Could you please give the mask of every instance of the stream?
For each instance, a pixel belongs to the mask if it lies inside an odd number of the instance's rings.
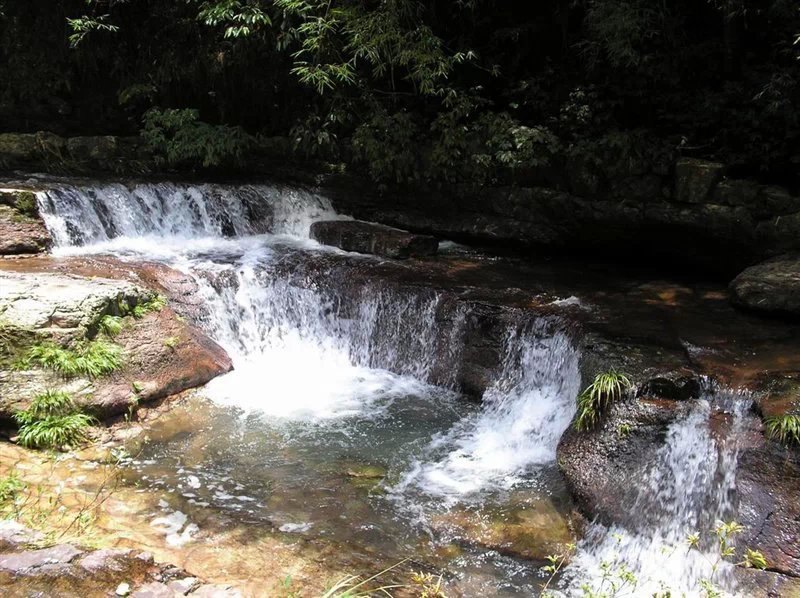
[[[232,356],[234,371],[209,383],[198,400],[182,403],[153,423],[149,442],[125,464],[128,483],[163,495],[162,512],[150,524],[164,531],[164,542],[180,548],[202,541],[201,510],[218,510],[242,523],[289,535],[332,542],[342,547],[343,563],[388,566],[411,557],[414,567],[443,573],[448,587],[464,596],[536,596],[547,576],[541,571],[546,556],[564,549],[573,540],[572,501],[555,464],[557,443],[572,420],[580,385],[580,353],[557,317],[520,316],[502,334],[502,359],[490,373],[480,403],[459,395],[456,382],[471,307],[445,299],[434,287],[403,288],[341,275],[347,270],[326,267],[330,258],[353,265],[380,258],[350,254],[316,244],[307,234],[312,221],[341,218],[324,197],[305,191],[268,185],[158,184],[61,185],[38,194],[40,209],[60,255],[109,254],[123,259],[159,261],[193,276],[204,300],[200,324]],[[688,532],[735,514],[736,441],[714,438],[706,424],[713,409],[736,415],[740,405],[726,392],[709,386],[704,397],[669,428],[666,445],[653,459],[629,523],[624,526],[587,525],[575,557],[556,584],[577,589],[584,580],[597,579],[605,561],[623,558],[640,580],[636,593],[651,594],[665,585],[691,593],[710,572],[711,555],[681,547]],[[724,566],[720,578],[732,593],[736,586]],[[461,251],[451,244],[442,244],[442,251]]]

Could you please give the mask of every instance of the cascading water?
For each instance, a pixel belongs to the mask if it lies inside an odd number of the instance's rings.
[[[741,426],[744,407],[749,403],[731,393],[709,391],[706,397],[693,403],[687,413],[674,422],[669,428],[663,445],[654,456],[652,463],[637,485],[635,502],[630,511],[630,528],[618,525],[610,528],[596,523],[591,526],[565,576],[575,587],[602,579],[604,565],[614,572],[621,563],[634,572],[636,579],[635,587],[628,585],[625,591],[635,595],[655,595],[668,589],[675,595],[699,595],[704,579],[729,592],[736,592],[731,565],[721,558],[714,545],[714,530],[717,522],[735,520],[735,496],[738,450],[736,429]],[[714,436],[710,424],[712,412],[718,409],[730,414],[732,422],[726,436],[719,438]],[[690,534],[698,534],[704,537],[696,548],[690,548],[686,541]]]
[[[180,445],[175,451],[175,482],[162,478],[157,487],[181,489],[192,504],[218,506],[236,508],[255,516],[259,508],[267,508],[269,520],[294,533],[347,534],[368,542],[398,543],[408,532],[396,526],[408,516],[427,530],[438,514],[536,486],[554,467],[556,443],[574,415],[574,398],[579,390],[578,356],[567,335],[553,322],[524,320],[509,325],[499,366],[485,392],[481,410],[453,399],[470,308],[430,289],[393,287],[370,280],[348,280],[347,270],[307,270],[307,265],[324,263],[329,252],[307,239],[309,226],[314,220],[339,218],[325,198],[307,192],[264,185],[229,186],[162,183],[80,187],[64,185],[39,194],[40,209],[61,254],[110,253],[121,257],[159,259],[194,276],[206,305],[205,328],[232,355],[235,371],[210,383],[206,393],[222,408],[235,407],[246,419],[216,424],[231,431],[201,444],[226,458],[189,468],[185,461],[193,447]],[[698,407],[673,426],[646,479],[634,510],[647,515],[632,532],[592,525],[564,579],[593,579],[613,553],[635,568],[644,589],[658,589],[659,580],[685,580],[688,588],[705,574],[705,557],[696,551],[663,556],[662,547],[680,544],[688,529],[709,523],[700,516],[726,517],[735,476],[735,447],[712,439],[707,424],[709,402],[697,402]],[[342,488],[328,478],[321,484],[317,476],[335,461],[355,457],[380,460],[390,466],[383,496],[395,508],[389,517],[372,504],[381,525],[355,528],[339,522]],[[262,472],[291,471],[282,482],[287,488],[298,487],[298,502],[262,503],[258,496],[275,481]],[[513,566],[523,580],[508,595],[531,594],[539,585],[530,568]],[[234,483],[233,463],[246,463],[248,482]],[[500,593],[498,583],[479,584],[480,592]],[[319,501],[319,517],[307,511],[308,499]],[[282,440],[277,446],[266,441],[273,436]],[[315,474],[301,473],[307,462]],[[624,535],[620,545],[613,538],[618,531]]]
[[[231,353],[236,371],[211,383],[208,393],[220,402],[275,415],[322,419],[370,412],[373,416],[387,400],[411,394],[432,394],[431,381],[445,387],[454,385],[466,316],[464,306],[450,306],[448,316],[440,318],[442,296],[422,289],[406,292],[368,284],[342,291],[342,285],[309,284],[291,268],[279,268],[291,256],[284,244],[308,249],[308,228],[313,220],[338,218],[326,199],[311,193],[262,185],[231,186],[161,183],[80,187],[63,185],[39,194],[40,209],[61,254],[106,252],[160,259],[195,275],[208,308],[207,329]],[[404,484],[413,483],[433,492],[455,494],[475,492],[487,485],[511,485],[533,465],[553,462],[558,439],[571,418],[578,377],[576,356],[565,335],[531,327],[509,330],[502,367],[485,396],[486,409],[435,438]]]

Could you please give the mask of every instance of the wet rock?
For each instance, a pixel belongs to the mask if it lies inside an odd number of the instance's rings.
[[[706,202],[715,186],[721,179],[726,169],[723,164],[690,158],[682,158],[675,165],[675,199],[680,202],[697,204]]]
[[[8,206],[0,205],[0,255],[27,254],[33,254],[45,251],[50,245],[51,241],[50,236],[43,224],[40,220],[31,218]]]
[[[130,594],[131,598],[173,598],[177,594],[165,584],[158,582],[150,582],[137,589]]]
[[[727,179],[719,182],[713,193],[713,202],[716,204],[734,206],[747,207],[754,206],[761,187],[757,182],[744,179]]]
[[[48,389],[60,388],[72,393],[77,402],[96,417],[106,417],[126,412],[140,402],[163,398],[203,384],[233,367],[225,351],[199,330],[181,318],[168,306],[138,319],[126,317],[121,331],[113,340],[123,351],[123,369],[95,380],[79,378],[65,380],[54,372],[38,369],[25,371],[7,370],[0,371],[0,419],[10,419],[14,412],[25,407],[34,396]],[[153,292],[126,281],[83,277],[65,274],[0,272],[0,317],[9,330],[33,334],[39,340],[52,339],[64,345],[93,336],[100,318],[105,314],[117,314],[155,297]]]
[[[744,434],[745,441],[751,440],[740,453],[737,474],[737,492],[739,500],[739,522],[746,527],[738,545],[760,550],[764,554],[770,570],[800,578],[800,503],[797,499],[800,494],[800,452],[794,449],[787,449],[774,442],[764,440],[759,422],[754,422]]]
[[[397,259],[434,255],[438,249],[438,242],[434,237],[410,233],[403,230],[369,222],[346,220],[316,222],[312,224],[310,233],[313,238],[321,243],[338,247],[346,251],[371,254]]]
[[[10,164],[14,165],[34,160],[39,154],[39,146],[35,134],[4,133],[0,135],[0,163]]]
[[[174,580],[167,584],[168,588],[177,594],[184,595],[188,594],[200,585],[200,580],[195,577],[188,577],[180,579]]]
[[[218,585],[204,585],[199,588],[190,594],[192,597],[201,598],[242,598],[241,592],[235,589],[230,586],[217,584]]]
[[[623,401],[612,404],[596,429],[579,432],[572,426],[564,433],[557,450],[558,465],[579,508],[591,518],[598,517],[604,522],[629,522],[632,515],[631,511],[641,482],[641,476],[649,463],[651,457],[663,443],[668,425],[686,409],[686,402],[649,398]]]
[[[29,574],[35,570],[51,565],[63,565],[68,564],[81,555],[82,551],[71,545],[66,544],[38,550],[32,550],[15,553],[0,554],[0,568],[13,574],[18,575]]]
[[[732,301],[739,306],[758,311],[786,314],[796,316],[800,315],[800,255],[795,254],[781,256],[751,267],[745,270],[734,279],[730,286]]]

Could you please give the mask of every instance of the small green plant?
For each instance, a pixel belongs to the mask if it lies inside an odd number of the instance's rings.
[[[163,339],[163,345],[168,348],[173,350],[180,344],[180,339],[176,336],[171,336]]]
[[[24,489],[25,485],[13,470],[12,472],[0,479],[0,509],[11,503],[15,502],[18,496]]]
[[[150,313],[161,311],[167,304],[166,300],[162,295],[157,295],[153,299],[138,304],[132,309],[131,314],[135,319],[140,319]]]
[[[18,367],[27,367],[34,365],[53,370],[69,378],[79,376],[87,376],[91,378],[97,378],[122,368],[123,360],[122,348],[117,345],[101,340],[94,341],[78,343],[73,349],[66,349],[49,342],[32,346]]]
[[[322,594],[321,598],[366,598],[377,595],[382,595],[391,596],[389,590],[409,587],[403,584],[382,585],[376,588],[368,589],[369,584],[404,563],[409,559],[405,559],[393,565],[366,579],[362,580],[357,575],[347,575],[338,580]],[[439,598],[433,596],[430,598]]]
[[[42,448],[57,449],[75,446],[86,439],[88,429],[94,421],[90,416],[80,412],[70,395],[62,391],[48,391],[35,397],[28,409],[16,413],[14,417],[19,426],[19,440],[20,444],[29,448]]]
[[[793,444],[800,445],[800,415],[784,414],[786,415],[766,417],[764,423],[768,437],[781,443],[787,445]]]
[[[98,326],[100,331],[110,338],[116,337],[121,331],[123,327],[122,317],[110,315],[106,315],[101,318]]]
[[[618,426],[617,431],[617,435],[619,439],[625,439],[630,435],[632,428],[629,423],[623,423]]]
[[[38,217],[38,205],[36,196],[33,192],[27,191],[24,191],[16,193],[14,206],[18,212],[30,218],[34,218]]]
[[[598,374],[592,383],[577,397],[578,407],[578,417],[575,424],[578,430],[584,431],[595,427],[599,421],[602,414],[611,402],[621,399],[632,386],[630,379],[624,374],[612,369],[607,372]]]

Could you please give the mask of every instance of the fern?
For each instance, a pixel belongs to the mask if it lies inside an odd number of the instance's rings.
[[[796,415],[786,414],[786,415],[767,417],[764,422],[768,437],[781,443],[787,445],[793,444],[800,445],[800,415]]]
[[[161,311],[166,305],[166,300],[162,295],[158,295],[150,300],[136,305],[131,312],[134,318],[140,319],[150,313]]]
[[[611,402],[622,398],[632,385],[630,380],[627,376],[612,369],[606,372],[597,375],[591,385],[586,388],[577,398],[578,406],[578,417],[575,423],[577,430],[587,430],[595,427],[599,421],[601,415]]]
[[[72,398],[68,393],[61,391],[48,391],[36,396],[27,410],[17,412],[14,417],[19,426],[19,443],[30,448],[45,448],[56,449],[75,446],[86,439],[89,426],[94,422],[93,418],[79,411]]]
[[[123,326],[121,317],[110,315],[104,315],[99,322],[99,329],[106,335],[111,338],[116,337],[121,331]]]
[[[58,449],[64,447],[74,447],[87,439],[87,432],[94,420],[89,416],[80,412],[67,415],[53,415],[21,425],[19,432],[19,441],[21,445],[30,448],[41,448]]]
[[[68,378],[80,376],[86,376],[90,378],[97,378],[122,368],[123,360],[122,348],[117,345],[101,340],[96,340],[88,343],[80,343],[73,349],[66,349],[51,343],[46,343],[32,347],[28,352],[21,365],[26,366],[35,365],[58,372]]]

